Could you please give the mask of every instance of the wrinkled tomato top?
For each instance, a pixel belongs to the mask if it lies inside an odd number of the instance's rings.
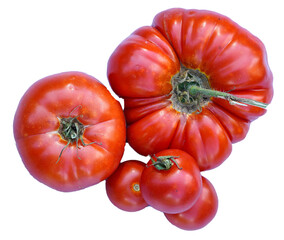
[[[139,153],[145,155],[152,154],[167,148],[178,148],[188,152],[197,159],[201,170],[211,169],[221,164],[229,155],[231,151],[231,144],[242,140],[247,134],[250,122],[264,114],[266,110],[253,106],[233,105],[226,100],[211,98],[209,102],[198,111],[191,113],[180,111],[174,108],[171,98],[173,92],[172,79],[183,67],[200,71],[207,77],[211,89],[225,92],[229,91],[233,95],[266,103],[270,103],[273,95],[272,80],[272,74],[268,65],[265,47],[259,39],[243,28],[225,16],[213,12],[202,10],[170,9],[157,14],[151,26],[142,27],[135,31],[118,46],[109,59],[108,68],[108,76],[110,84],[114,91],[125,100],[125,114],[128,125],[127,132],[127,138],[130,145]]]

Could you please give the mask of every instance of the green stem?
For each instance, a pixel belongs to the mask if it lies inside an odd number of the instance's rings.
[[[175,158],[179,158],[179,156],[156,156],[155,154],[153,155],[156,159],[156,161],[150,156],[152,163],[150,166],[152,166],[152,165],[158,170],[168,170],[175,164],[179,170],[183,170],[182,169],[179,165],[175,159]]]
[[[102,145],[102,143],[99,143],[95,141],[90,143],[86,144],[83,139],[83,134],[86,127],[86,126],[77,119],[83,115],[79,115],[75,117],[70,117],[71,113],[73,113],[78,107],[82,108],[81,104],[73,109],[69,115],[69,117],[63,118],[58,117],[59,123],[59,127],[58,132],[59,134],[67,143],[63,148],[60,153],[56,163],[58,163],[65,149],[71,144],[76,143],[77,157],[79,160],[80,158],[78,153],[78,149],[80,149],[79,144],[79,140],[81,140],[81,142],[84,147],[94,144]]]
[[[215,90],[207,89],[194,85],[190,87],[188,91],[191,96],[196,96],[200,95],[203,96],[219,98],[227,100],[231,103],[229,104],[237,104],[246,106],[247,105],[255,106],[261,108],[265,109],[268,105],[268,104],[250,99],[237,97],[233,95],[226,92],[217,91]]]

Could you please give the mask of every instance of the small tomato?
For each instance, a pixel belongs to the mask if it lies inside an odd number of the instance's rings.
[[[168,213],[178,213],[189,209],[196,201],[200,194],[202,183],[199,169],[195,159],[185,152],[177,149],[167,149],[155,154],[147,164],[142,173],[141,180],[141,188],[142,196],[149,205],[160,211]]]
[[[122,162],[117,169],[106,181],[106,190],[109,200],[117,207],[125,211],[129,211],[131,212],[138,211],[144,208],[148,205],[143,198],[141,194],[140,187],[140,180],[142,172],[145,167],[145,163],[135,160],[127,160],[129,161]]]
[[[217,194],[212,184],[206,178],[202,177],[202,191],[196,203],[187,211],[175,214],[169,214],[165,213],[167,220],[174,225],[184,230],[196,230],[205,227],[209,223],[210,223],[215,216],[217,212],[218,206],[218,199]]]

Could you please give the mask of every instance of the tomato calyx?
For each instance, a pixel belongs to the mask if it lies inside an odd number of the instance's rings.
[[[153,166],[158,170],[168,170],[175,164],[178,169],[181,170],[183,169],[179,166],[179,165],[175,159],[175,158],[179,158],[179,156],[158,156],[158,158],[155,154],[153,155],[156,159],[156,161],[154,160],[152,156],[150,156],[152,163],[152,164],[146,167]]]
[[[210,101],[210,97],[203,95],[198,94],[194,95],[189,92],[189,89],[194,86],[197,86],[203,89],[210,89],[209,81],[206,75],[197,69],[196,70],[187,68],[181,65],[181,69],[172,79],[172,85],[173,87],[171,100],[173,103],[173,107],[178,111],[182,112],[191,113],[197,111],[201,111],[201,108],[207,104]]]
[[[61,118],[60,121],[59,133],[62,137],[64,140],[72,142],[77,141],[79,140],[77,139],[81,139],[84,131],[84,125],[78,120],[78,116],[75,117]]]
[[[61,151],[59,155],[58,159],[56,163],[58,163],[61,157],[63,152],[70,144],[75,143],[76,143],[77,155],[78,159],[81,159],[78,155],[78,149],[80,149],[79,144],[79,139],[84,147],[85,147],[95,143],[101,145],[101,143],[95,142],[93,142],[86,144],[83,139],[83,134],[86,127],[83,123],[82,123],[77,119],[82,115],[79,115],[74,117],[60,118],[58,117],[60,124],[58,132],[59,134],[67,143]],[[77,106],[70,114],[76,109],[79,107],[81,108],[81,106]]]
[[[228,100],[231,105],[238,105],[245,106],[249,105],[254,106],[265,109],[268,105],[268,104],[250,99],[238,97],[227,92],[224,92],[211,89],[210,86],[207,75],[199,70],[197,69],[191,69],[181,66],[181,70],[172,78],[172,85],[173,87],[171,100],[174,108],[178,111],[188,113],[192,113],[196,111],[200,112],[202,111],[202,107],[206,105],[212,97]]]

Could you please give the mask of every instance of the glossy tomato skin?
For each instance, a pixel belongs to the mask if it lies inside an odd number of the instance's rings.
[[[142,195],[146,202],[152,207],[162,212],[171,213],[178,213],[189,209],[197,200],[201,192],[202,182],[200,172],[195,160],[190,155],[183,151],[176,149],[166,149],[152,156],[154,160],[161,156],[176,156],[175,160],[178,165],[174,164],[172,166],[169,170],[157,170],[153,165],[151,160],[147,163],[146,167],[142,173],[141,180],[141,189]]]
[[[19,153],[24,164],[32,176],[41,182],[54,189],[65,192],[79,190],[95,184],[107,178],[118,166],[124,152],[125,138],[125,122],[122,109],[118,101],[115,100],[104,86],[96,79],[86,74],[79,72],[66,72],[47,77],[40,80],[33,84],[26,92],[19,103],[14,119],[14,135]],[[77,147],[75,141],[67,146],[59,159],[60,152],[67,145],[67,141],[59,134],[60,118],[75,117],[86,127],[83,133],[83,142],[90,145],[84,147],[80,139]]]
[[[217,212],[218,208],[218,199],[217,194],[212,184],[209,180],[202,176],[202,191],[196,203],[187,211],[175,214],[169,214],[165,213],[165,217],[167,218],[169,222],[178,227],[184,230],[196,230],[200,229],[204,227],[211,222],[214,218]]]
[[[166,39],[158,30],[152,27],[143,27],[138,29],[123,42],[121,44],[111,57],[108,64],[108,75],[112,89],[121,97],[132,97],[136,98],[143,97],[153,97],[168,94],[171,90],[171,76],[177,73],[180,67],[178,58]]]
[[[121,163],[114,173],[106,180],[106,191],[109,199],[114,205],[122,210],[132,212],[141,210],[148,206],[148,205],[143,198],[140,189],[140,183],[141,175],[144,169],[146,164],[140,161],[136,160],[129,160]]]
[[[174,107],[171,97],[173,92],[172,81],[179,72],[182,66],[199,71],[207,76],[210,87],[215,90],[222,91],[228,91],[235,96],[247,98],[266,103],[270,103],[273,95],[272,74],[269,67],[265,48],[261,41],[246,30],[228,18],[220,14],[204,10],[188,10],[177,8],[164,11],[155,16],[152,26],[142,27],[136,30],[117,47],[111,56],[108,63],[108,78],[111,86],[117,95],[123,98],[125,105],[124,110],[127,123],[127,142],[139,153],[146,156],[168,148],[176,148],[186,151],[197,160],[200,170],[207,170],[217,167],[231,154],[232,144],[244,139],[249,129],[250,123],[266,112],[266,110],[251,106],[233,105],[223,99],[212,99],[198,111],[190,113],[178,110]]]

